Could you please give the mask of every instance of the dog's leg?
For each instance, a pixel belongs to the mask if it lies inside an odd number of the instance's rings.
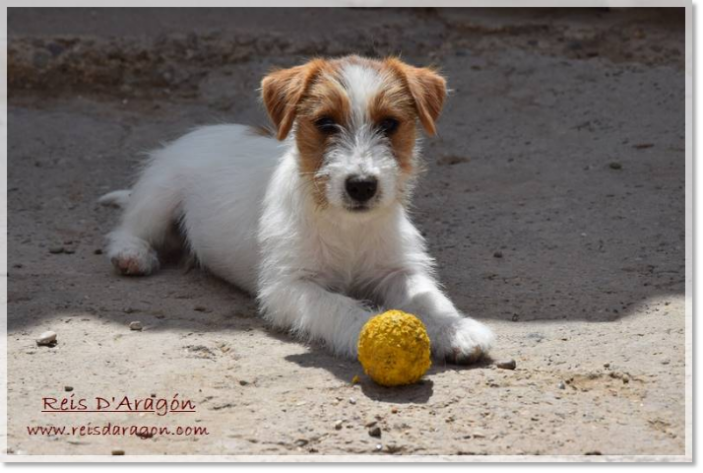
[[[429,333],[434,357],[458,364],[468,364],[477,361],[490,348],[494,337],[492,332],[488,327],[477,321],[460,313],[446,295],[442,292],[433,278],[428,275],[420,273],[409,274],[405,273],[398,273],[382,284],[380,297],[383,301],[386,308],[396,308],[414,314],[422,320]]]
[[[178,192],[174,187],[174,182],[167,180],[167,176],[160,175],[152,169],[147,169],[129,196],[120,225],[107,236],[107,254],[117,271],[124,275],[136,276],[149,274],[159,269],[159,260],[155,249],[162,245],[176,217],[176,210],[179,206]]]
[[[290,329],[297,335],[307,338],[321,340],[336,354],[348,357],[357,357],[357,342],[362,327],[376,312],[371,310],[359,301],[343,295],[329,291],[312,281],[297,280],[284,284],[280,283],[262,288],[259,292],[259,297],[266,320],[279,327]]]

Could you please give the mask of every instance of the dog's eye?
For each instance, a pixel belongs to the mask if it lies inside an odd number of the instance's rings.
[[[322,133],[327,134],[333,134],[338,131],[338,127],[336,122],[330,117],[323,117],[315,120],[315,125]]]
[[[397,129],[399,125],[398,119],[390,118],[385,118],[379,122],[378,127],[379,129],[384,135],[389,136],[394,133]]]

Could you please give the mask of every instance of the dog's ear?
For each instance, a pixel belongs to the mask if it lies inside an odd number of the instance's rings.
[[[408,65],[396,58],[390,58],[385,61],[404,82],[414,100],[420,122],[430,136],[435,135],[436,131],[435,123],[439,117],[442,110],[447,92],[446,85],[446,80],[434,70],[429,68],[419,68]]]
[[[284,140],[289,133],[295,120],[298,105],[301,100],[320,70],[325,61],[317,59],[304,65],[291,68],[273,71],[263,79],[261,84],[262,98],[269,115],[277,130],[276,136],[278,140]]]

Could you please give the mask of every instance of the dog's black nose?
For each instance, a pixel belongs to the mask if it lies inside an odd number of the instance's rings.
[[[352,176],[347,179],[345,185],[347,193],[351,199],[359,203],[364,203],[370,200],[377,192],[378,182],[375,177],[367,176]]]

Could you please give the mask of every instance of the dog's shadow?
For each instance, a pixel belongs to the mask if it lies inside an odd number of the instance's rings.
[[[350,384],[356,374],[359,378],[359,383],[362,393],[368,398],[378,402],[398,404],[426,404],[431,398],[434,392],[434,381],[430,378],[445,371],[470,371],[474,369],[487,368],[492,364],[492,360],[488,358],[483,359],[477,363],[467,366],[461,366],[444,363],[433,359],[433,364],[423,378],[417,383],[405,386],[385,387],[377,384],[364,374],[363,369],[358,361],[338,358],[330,354],[321,347],[314,345],[309,345],[309,351],[305,353],[285,356],[286,360],[294,363],[303,368],[322,368],[328,371],[337,378]],[[275,335],[285,337],[284,333]]]

